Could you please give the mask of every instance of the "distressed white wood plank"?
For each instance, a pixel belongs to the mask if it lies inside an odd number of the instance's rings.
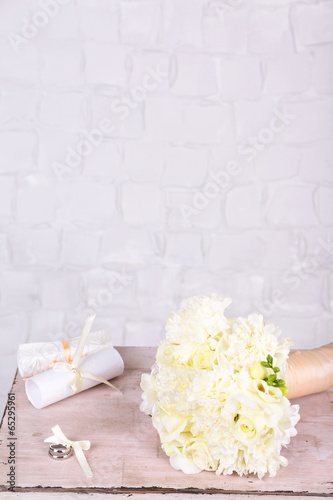
[[[203,500],[224,498],[227,500],[253,500],[257,499],[264,500],[280,500],[283,498],[290,498],[290,500],[304,500],[304,496],[293,495],[289,497],[282,495],[276,495],[272,494],[268,495],[262,494],[258,495],[254,494],[224,494],[220,492],[215,495],[208,495],[205,493],[197,493],[193,494],[189,493],[173,493],[169,496],[164,493],[152,493],[151,495],[146,493],[139,494],[119,493],[113,494],[117,498],[126,498],[130,500],[147,500],[147,495],[151,497],[154,500],[188,500],[192,499],[197,500]],[[55,493],[49,492],[47,495],[48,500],[77,500],[89,500],[93,498],[97,500],[110,500],[110,493],[86,493],[84,497],[82,497],[82,493]],[[45,492],[16,493],[12,493],[6,497],[1,497],[10,500],[45,500],[46,493]],[[326,497],[318,496],[310,496],[311,500],[322,500]]]
[[[41,410],[34,409],[26,398],[23,380],[16,379],[13,389],[16,393],[18,422],[17,435],[17,484],[22,490],[19,494],[28,493],[33,499],[40,490],[32,492],[35,487],[52,488],[46,492],[76,494],[79,490],[100,495],[122,488],[127,489],[117,492],[139,494],[144,491],[155,494],[170,493],[174,499],[176,494],[181,493],[187,497],[194,490],[230,494],[244,498],[244,494],[260,495],[271,492],[280,495],[333,495],[333,432],[332,391],[302,398],[297,401],[301,407],[301,420],[298,425],[298,434],[284,454],[289,459],[289,467],[280,469],[276,478],[265,478],[261,481],[254,477],[218,476],[207,471],[194,476],[188,476],[172,469],[167,458],[161,450],[157,433],[153,427],[150,418],[140,412],[141,391],[139,385],[141,374],[149,369],[154,359],[155,349],[147,348],[120,348],[125,361],[126,371],[113,382],[123,392],[123,396],[105,386],[101,385]],[[87,481],[74,457],[62,463],[50,460],[47,453],[48,445],[42,441],[51,434],[51,427],[58,422],[67,436],[72,439],[89,439],[93,445],[86,455],[95,477]],[[0,461],[7,462],[6,440],[7,436],[7,419],[5,416],[0,434]],[[8,466],[1,465],[0,484],[4,484]]]

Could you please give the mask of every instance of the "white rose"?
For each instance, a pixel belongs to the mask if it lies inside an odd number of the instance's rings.
[[[255,445],[260,438],[263,432],[265,425],[264,419],[259,416],[252,418],[244,415],[236,414],[232,419],[231,427],[235,438],[247,446],[251,446]]]
[[[168,456],[170,456],[175,453],[178,453],[180,448],[181,450],[185,444],[189,439],[193,438],[191,432],[182,432],[176,437],[178,438],[171,441],[161,442],[162,446],[162,448]]]
[[[208,369],[212,368],[213,358],[213,353],[207,344],[199,344],[194,350],[191,355],[189,359],[189,365],[199,369]]]
[[[168,342],[164,342],[158,347],[156,356],[156,360],[159,365],[173,366],[176,362],[178,358],[176,349],[174,345]]]
[[[161,442],[165,443],[169,443],[175,440],[179,440],[180,434],[189,431],[191,426],[190,422],[191,416],[189,415],[185,415],[180,413],[174,412],[172,408],[158,408],[159,411],[153,414],[153,424],[160,434]]]
[[[218,466],[218,462],[212,457],[209,451],[206,440],[197,438],[190,444],[186,445],[185,452],[186,455],[196,466],[202,470],[216,470]]]
[[[170,458],[170,462],[173,468],[180,470],[188,474],[191,474],[199,472],[203,470],[216,470],[219,462],[212,457],[209,451],[206,440],[199,438],[193,438],[186,443],[182,450],[177,453],[174,453]]]

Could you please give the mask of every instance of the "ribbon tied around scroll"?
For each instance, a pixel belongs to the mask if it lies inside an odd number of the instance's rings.
[[[84,378],[97,381],[105,384],[120,392],[122,392],[109,382],[103,378],[93,374],[84,371],[80,371],[78,367],[88,335],[89,335],[95,315],[88,317],[85,324],[78,343],[72,362],[55,362],[52,368],[55,370],[66,371],[72,372],[74,376],[70,385],[74,392],[77,393],[82,389],[82,379]]]

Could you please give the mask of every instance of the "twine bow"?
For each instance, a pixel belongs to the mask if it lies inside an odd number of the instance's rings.
[[[76,457],[86,477],[89,478],[93,477],[93,473],[88,463],[83,450],[90,450],[90,441],[86,440],[82,441],[72,441],[67,438],[62,431],[58,424],[51,428],[54,434],[48,438],[43,441],[45,442],[55,444],[60,444],[69,446],[73,447]]]
[[[53,370],[68,371],[72,372],[74,376],[70,385],[74,392],[77,393],[82,389],[82,378],[84,378],[97,381],[105,384],[120,392],[122,392],[109,382],[103,378],[93,374],[84,371],[80,371],[78,367],[88,335],[89,335],[95,315],[88,317],[85,324],[78,343],[72,362],[58,362],[54,363]]]

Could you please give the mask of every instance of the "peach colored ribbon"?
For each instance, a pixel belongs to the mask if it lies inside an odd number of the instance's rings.
[[[65,340],[61,341],[62,346],[63,346],[65,358],[65,361],[69,363],[70,362],[72,361],[71,354],[71,352],[68,340]]]
[[[82,378],[84,378],[97,381],[105,384],[120,392],[122,392],[109,382],[103,378],[93,374],[84,371],[80,371],[78,367],[87,338],[90,332],[95,315],[88,317],[85,324],[78,343],[72,362],[56,362],[53,366],[54,370],[64,371],[68,371],[72,372],[74,376],[70,385],[74,392],[77,393],[82,389]]]
[[[68,363],[72,362],[71,352],[69,342],[68,340],[63,340],[65,341],[61,341],[64,351],[65,361]],[[54,360],[49,364],[50,368],[53,368],[54,364],[59,362],[58,360]],[[80,355],[83,357],[87,356],[87,353],[84,353]],[[25,377],[28,378],[30,377]]]

